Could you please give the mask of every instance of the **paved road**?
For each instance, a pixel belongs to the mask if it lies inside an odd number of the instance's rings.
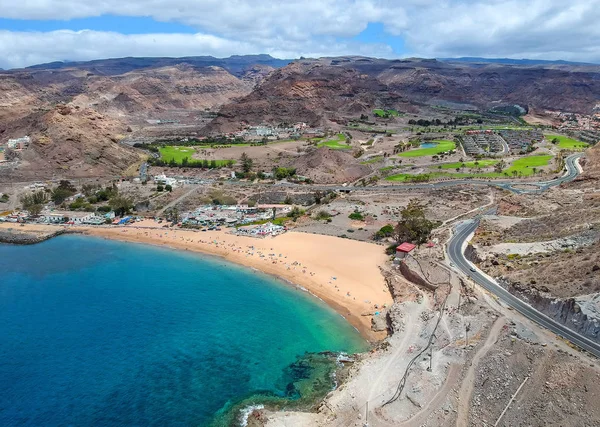
[[[505,303],[529,319],[548,329],[558,335],[570,341],[581,348],[600,358],[600,344],[593,341],[548,317],[510,293],[495,281],[489,278],[473,265],[466,260],[463,251],[463,245],[467,238],[475,231],[479,224],[479,219],[474,219],[460,224],[455,231],[454,235],[448,243],[448,255],[451,262],[454,263],[455,267],[478,284],[498,297]]]
[[[273,187],[292,188],[315,191],[319,190],[350,191],[356,190],[365,191],[399,190],[397,191],[418,190],[435,189],[469,185],[488,186],[500,188],[519,194],[541,193],[552,187],[571,181],[577,177],[579,171],[576,163],[578,159],[582,157],[584,153],[578,153],[570,156],[565,159],[565,163],[566,171],[562,176],[552,180],[539,182],[535,182],[518,180],[490,180],[468,179],[460,179],[418,184],[409,184],[381,185],[362,187],[331,185],[306,185],[287,183],[282,183],[274,184]],[[243,186],[254,184],[232,180],[231,184]],[[529,187],[524,189],[523,185]]]

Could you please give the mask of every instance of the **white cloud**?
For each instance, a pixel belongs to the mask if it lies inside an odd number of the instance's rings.
[[[355,54],[389,56],[392,52],[384,45],[358,45],[350,43],[344,43],[308,41],[300,43],[281,40],[280,42],[269,46],[228,39],[207,34],[141,34],[127,35],[111,32],[62,30],[50,32],[20,32],[0,31],[0,67],[8,69],[61,60],[72,60],[76,61],[130,56],[149,57],[166,56],[177,57],[184,56],[207,55],[222,57],[238,54],[250,54],[267,53],[280,58],[295,58],[303,55],[314,57]]]
[[[362,32],[369,23],[382,23],[387,33],[401,37],[405,42],[406,54],[430,57],[467,56],[562,59],[600,62],[600,0],[415,0],[289,0],[285,1],[259,0],[107,0],[85,3],[80,0],[0,0],[0,17],[19,19],[55,19],[64,20],[109,14],[125,16],[149,16],[156,20],[186,24],[197,29],[198,34],[130,36],[102,32],[0,33],[0,66],[32,64],[38,57],[47,60],[136,55],[166,55],[171,56],[209,54],[220,56],[249,53],[269,53],[281,57],[357,54],[376,56],[394,56],[390,46],[344,41]]]

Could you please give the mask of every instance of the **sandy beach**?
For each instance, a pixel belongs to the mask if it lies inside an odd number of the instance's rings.
[[[374,342],[385,337],[385,332],[374,333],[371,329],[371,315],[385,305],[391,305],[392,299],[378,266],[384,264],[387,258],[382,246],[329,236],[292,232],[275,237],[268,237],[263,239],[230,234],[225,231],[200,231],[162,228],[151,219],[133,225],[116,227],[102,227],[68,226],[72,230],[94,236],[125,241],[150,244],[220,256],[232,262],[259,270],[268,274],[274,275],[305,289],[323,300],[349,321],[367,340]],[[57,226],[31,224],[18,228],[19,231],[57,230]],[[15,224],[3,223],[0,227],[18,229]]]

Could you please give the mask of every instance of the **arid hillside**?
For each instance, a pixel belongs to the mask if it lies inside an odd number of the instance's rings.
[[[0,171],[1,175],[13,179],[33,177],[118,175],[139,160],[139,152],[118,143],[135,128],[146,125],[148,120],[174,120],[182,117],[201,128],[203,113],[214,114],[222,105],[249,94],[260,81],[273,70],[265,58],[258,57],[258,63],[251,63],[252,58],[237,57],[229,61],[194,57],[188,60],[135,58],[71,64],[51,64],[25,69],[0,72],[0,145],[9,139],[30,135],[33,142],[30,148],[19,153],[20,162],[18,167],[3,167]],[[214,64],[225,65],[230,71]]]
[[[73,104],[83,107],[90,106],[109,115],[120,117],[129,116],[130,121],[136,116],[142,118],[152,116],[157,117],[163,111],[179,109],[202,111],[219,107],[225,103],[249,93],[256,82],[253,78],[245,79],[239,78],[218,67],[209,67],[201,69],[194,68],[186,64],[180,64],[175,66],[134,71],[122,75],[109,77],[91,76],[86,80],[85,92],[73,98]]]
[[[600,67],[567,65],[514,65],[474,63],[456,63],[422,59],[388,60],[358,57],[339,57],[296,61],[274,72],[249,95],[222,108],[220,116],[207,128],[208,133],[231,129],[238,123],[282,122],[300,120],[316,125],[327,119],[335,119],[341,116],[368,113],[374,108],[394,108],[400,111],[413,112],[421,105],[442,105],[449,102],[465,104],[484,109],[496,106],[517,104],[534,109],[559,109],[564,111],[590,113],[600,99]]]
[[[136,150],[122,145],[117,141],[127,132],[127,126],[122,122],[106,116],[90,108],[73,107],[62,104],[45,112],[36,112],[14,122],[13,126],[24,134],[32,135],[32,143],[28,149],[17,152],[19,163],[18,167],[0,169],[0,177],[15,180],[34,180],[67,177],[85,177],[120,176],[131,166],[141,163],[140,153]]]

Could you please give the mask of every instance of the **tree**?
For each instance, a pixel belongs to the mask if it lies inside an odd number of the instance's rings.
[[[127,214],[134,208],[132,200],[128,198],[123,196],[118,195],[109,200],[109,205],[115,213],[116,216],[121,216]]]
[[[296,222],[298,218],[299,218],[304,215],[305,212],[297,206],[294,206],[287,216],[293,219],[294,222]]]
[[[77,192],[77,189],[73,186],[71,182],[67,180],[61,180],[56,188],[52,191],[51,200],[57,205],[61,204],[69,197],[73,195]]]
[[[73,193],[63,188],[57,188],[52,191],[51,198],[51,200],[57,205],[59,205],[63,203],[66,199],[72,195],[73,195]]]
[[[553,144],[556,145],[560,142],[559,138],[555,137],[551,140],[552,145]]]
[[[159,192],[165,191],[164,190],[164,186],[162,184],[158,184],[157,187],[156,191],[157,190]]]
[[[380,240],[387,237],[391,237],[392,236],[394,232],[394,227],[389,224],[384,226],[378,231],[373,236],[374,240]]]
[[[165,187],[165,190],[169,192],[172,192],[173,189],[171,185],[167,184]]]
[[[43,191],[39,191],[34,193],[23,195],[20,200],[22,204],[24,209],[28,211],[32,216],[37,216],[42,210],[44,205],[47,201],[47,194]]]
[[[251,171],[253,166],[253,160],[244,152],[243,152],[240,158],[241,163],[242,165],[242,169],[244,173],[247,173]]]
[[[168,210],[167,209],[166,216],[167,220],[173,223],[175,223],[179,222],[179,219],[180,217],[178,209],[175,207]]]
[[[494,165],[494,169],[496,173],[502,173],[502,172],[506,166],[506,162],[504,160],[500,160],[499,162]]]
[[[418,200],[414,199],[401,211],[401,219],[394,230],[394,236],[398,242],[411,242],[419,245],[426,242],[429,238],[432,231],[435,227],[435,223],[429,220],[425,216],[425,208]]]

